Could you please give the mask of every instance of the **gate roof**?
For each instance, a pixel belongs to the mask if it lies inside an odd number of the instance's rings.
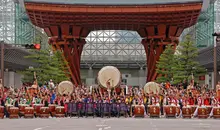
[[[71,4],[88,5],[138,5],[155,4],[169,4],[182,3],[197,2],[201,2],[204,0],[62,0],[64,1],[60,0],[24,0],[25,2],[29,2],[46,3],[63,4]]]

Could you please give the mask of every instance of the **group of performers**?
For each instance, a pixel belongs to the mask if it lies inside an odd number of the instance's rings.
[[[96,116],[100,116],[103,111],[100,109],[98,109],[100,104],[109,104],[104,107],[109,107],[109,111],[111,115],[115,116],[119,114],[121,110],[116,108],[123,107],[123,110],[127,116],[131,116],[142,115],[145,117],[150,116],[151,112],[151,107],[157,107],[159,111],[159,116],[165,116],[169,114],[166,108],[170,106],[170,107],[174,107],[179,108],[179,112],[175,110],[175,116],[179,117],[183,116],[182,112],[183,108],[188,107],[193,107],[196,109],[191,113],[192,117],[196,117],[198,114],[198,109],[201,107],[211,107],[212,109],[215,107],[220,107],[220,81],[216,87],[216,91],[212,90],[203,89],[196,89],[190,84],[186,90],[182,88],[178,88],[173,86],[166,88],[161,87],[161,89],[156,93],[150,92],[146,94],[142,88],[132,88],[128,91],[123,88],[117,89],[108,90],[103,90],[100,88],[91,88],[82,86],[75,88],[72,94],[68,95],[59,95],[56,89],[40,88],[30,94],[25,87],[13,91],[6,89],[1,89],[0,94],[0,105],[5,107],[4,112],[6,117],[10,116],[6,108],[6,107],[9,106],[19,107],[20,104],[25,104],[29,106],[33,106],[37,104],[42,104],[42,106],[47,107],[51,104],[64,107],[66,115],[71,114],[70,106],[71,102],[76,104],[77,109],[82,109],[83,104],[94,104],[90,107],[94,107]],[[208,114],[209,118],[213,116],[213,109]],[[86,114],[83,111],[79,114]]]

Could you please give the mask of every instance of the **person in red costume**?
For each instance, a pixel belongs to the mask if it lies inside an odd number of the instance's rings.
[[[205,106],[209,106],[210,104],[210,99],[208,95],[206,95],[204,99],[204,104]]]
[[[189,100],[189,105],[194,105],[195,104],[194,97],[193,99],[192,95],[190,95]]]

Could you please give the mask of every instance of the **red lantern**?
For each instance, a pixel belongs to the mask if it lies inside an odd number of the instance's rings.
[[[36,50],[40,50],[41,49],[41,45],[39,44],[34,44],[34,47]]]
[[[205,80],[205,76],[199,76],[199,80],[205,81],[203,80]]]

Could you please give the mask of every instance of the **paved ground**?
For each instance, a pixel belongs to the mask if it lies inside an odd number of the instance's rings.
[[[6,119],[0,120],[0,130],[219,130],[220,128],[220,120],[208,119],[201,120],[199,119],[151,119],[147,118],[143,119],[129,118],[109,118],[111,119],[105,118],[104,119],[100,118],[66,118],[60,119],[54,118],[50,119]]]

